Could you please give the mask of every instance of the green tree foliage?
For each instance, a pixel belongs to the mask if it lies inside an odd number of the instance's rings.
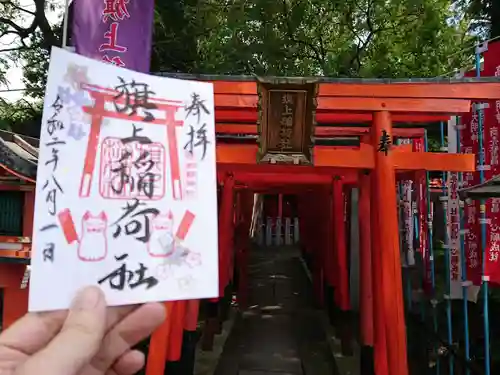
[[[14,103],[7,102],[1,99],[0,100],[0,129],[17,132],[23,134],[34,137],[39,137],[39,126],[42,114],[41,101],[35,103],[22,99]]]
[[[25,93],[29,96],[37,100],[43,99],[47,76],[50,56],[50,50],[43,47],[43,37],[41,32],[37,30],[30,35],[27,39],[28,48],[19,49],[12,52],[11,59],[23,62],[23,82],[26,89]]]
[[[300,76],[321,75],[335,77],[363,77],[390,78],[435,77],[452,71],[466,64],[472,51],[463,51],[463,47],[472,43],[467,33],[470,22],[459,6],[452,7],[453,0],[171,0],[156,2],[151,71],[221,74],[240,74]],[[12,50],[0,55],[24,64],[24,80],[30,96],[40,99],[43,94],[50,47],[61,43],[61,26],[48,24],[46,10],[54,6],[51,0],[30,0],[32,5],[21,7],[18,0],[0,0],[0,32],[16,36],[16,44]]]
[[[459,52],[469,38],[466,33],[467,25],[462,16],[460,21],[452,22],[456,17],[448,0],[312,0],[308,1],[290,0],[259,0],[251,1],[239,0],[220,5],[217,11],[212,12],[213,22],[219,26],[212,28],[198,39],[200,66],[204,72],[213,72],[279,75],[323,75],[337,77],[434,77],[450,71],[465,64],[469,55]]]
[[[456,0],[454,5],[463,12],[470,18],[470,30],[483,39],[500,37],[500,1],[496,0]]]

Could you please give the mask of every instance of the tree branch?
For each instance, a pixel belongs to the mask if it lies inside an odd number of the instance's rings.
[[[372,11],[373,1],[370,1],[365,12],[366,21],[366,25],[368,29],[369,34],[363,42],[362,39],[357,33],[352,26],[348,24],[350,31],[355,35],[358,40],[358,43],[356,43],[356,50],[349,63],[349,66],[352,66],[356,61],[357,65],[356,73],[357,71],[358,75],[362,65],[361,60],[361,54],[366,48],[373,38],[376,33],[382,30],[382,28],[375,30],[371,19],[372,15]]]
[[[33,12],[28,10],[17,5],[13,2],[9,0],[2,0],[1,2],[0,0],[0,4],[2,4],[17,10],[21,12],[24,12],[34,16],[36,14]]]
[[[31,33],[35,31],[37,26],[35,20],[35,18],[32,23],[28,28],[24,28],[18,25],[11,20],[7,18],[3,17],[0,17],[0,23],[4,24],[14,29],[7,32],[11,33],[15,33],[17,34],[23,39],[27,38]]]
[[[22,46],[17,47],[3,49],[0,49],[0,53],[17,52],[15,51],[25,50],[26,47]]]
[[[313,53],[311,57],[317,61],[324,73],[325,70],[325,55],[322,55],[320,50],[313,43],[298,39],[294,37],[292,27],[288,18],[289,10],[287,3],[287,0],[282,0],[283,10],[283,15],[285,19],[286,27],[286,32],[289,39],[294,43],[301,44],[306,47],[310,49]]]
[[[58,46],[61,42],[52,28],[46,17],[45,10],[45,6],[46,0],[33,0],[35,6],[35,10],[34,12],[18,6],[9,1],[1,1],[0,4],[11,6],[16,10],[30,14],[34,16],[31,24],[27,27],[22,27],[20,26],[10,19],[5,17],[0,17],[0,24],[7,26],[7,30],[3,32],[1,36],[4,36],[8,34],[17,34],[25,47],[24,40],[29,37],[38,29],[39,29],[42,35],[42,40],[41,47],[49,52],[52,46]]]

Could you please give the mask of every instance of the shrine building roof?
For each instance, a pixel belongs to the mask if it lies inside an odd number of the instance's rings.
[[[9,182],[14,175],[18,182],[29,183],[34,183],[36,178],[37,165],[38,161],[38,156],[39,140],[34,138],[2,130],[0,130],[0,169],[3,169],[4,175],[9,176]],[[5,178],[0,178],[0,183],[4,182]]]
[[[464,188],[459,190],[459,194],[462,199],[470,199],[475,200],[493,198],[500,198],[500,175],[480,184],[470,187]]]

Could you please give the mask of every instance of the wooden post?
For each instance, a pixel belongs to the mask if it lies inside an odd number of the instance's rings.
[[[333,238],[334,249],[336,282],[335,289],[335,297],[339,310],[339,321],[337,327],[341,342],[342,354],[348,356],[352,355],[350,311],[349,274],[348,269],[349,265],[347,259],[346,226],[344,219],[345,200],[343,190],[343,182],[340,177],[336,177],[333,181],[332,191],[333,209],[332,216],[334,240]]]
[[[386,111],[374,112],[372,131],[372,144],[374,148],[375,169],[373,173],[375,184],[375,200],[377,204],[374,208],[377,213],[377,219],[372,227],[372,231],[378,231],[378,243],[379,249],[378,254],[374,254],[374,258],[379,258],[381,262],[381,271],[384,279],[380,289],[383,295],[384,311],[383,317],[386,325],[386,332],[389,375],[408,375],[406,332],[403,301],[401,269],[396,202],[396,189],[394,165],[390,148],[392,144],[392,126],[390,113]]]
[[[174,301],[171,314],[171,322],[169,336],[169,340],[167,348],[167,354],[166,373],[174,375],[183,374],[182,369],[182,364],[181,360],[184,335],[184,326],[186,305],[187,301]]]
[[[250,240],[249,235],[252,217],[253,207],[253,192],[246,190],[240,192],[240,201],[241,207],[240,211],[242,216],[240,224],[236,231],[236,254],[237,258],[236,263],[238,267],[238,283],[237,287],[238,293],[238,304],[241,309],[246,309],[248,305],[248,292],[249,288],[248,271],[248,260],[249,244]]]
[[[218,204],[219,204],[218,227],[219,249],[219,299],[212,299],[207,302],[207,317],[202,339],[202,349],[209,351],[213,349],[213,342],[215,334],[221,331],[220,310],[219,308],[222,300],[224,299],[225,291],[230,279],[231,258],[233,250],[233,242],[234,236],[233,232],[234,214],[234,186],[235,182],[232,174],[228,174],[225,178]]]
[[[370,198],[370,232],[372,240],[371,246],[372,254],[372,270],[373,296],[373,310],[374,332],[374,354],[375,374],[379,375],[388,374],[387,344],[386,335],[386,327],[384,317],[384,304],[383,282],[384,282],[382,266],[382,256],[383,256],[378,223],[379,218],[378,213],[378,208],[377,195],[376,191],[377,187],[373,172],[371,172],[370,181],[371,185]]]
[[[333,224],[334,242],[336,262],[337,279],[335,291],[336,293],[336,299],[341,311],[350,311],[349,285],[348,267],[346,243],[346,234],[344,218],[344,205],[343,184],[341,178],[336,178],[333,182]]]
[[[219,303],[219,299],[208,299],[205,304],[205,324],[202,335],[201,340],[201,347],[203,351],[213,351],[214,337],[219,327],[218,313]]]
[[[27,265],[18,263],[0,263],[0,285],[3,289],[3,306],[2,329],[6,329],[13,323],[27,313],[28,305],[28,294],[29,289],[27,285],[24,289],[20,289]],[[31,238],[33,233],[33,223],[35,191],[28,191],[24,193],[23,217],[22,230],[22,236]]]
[[[333,219],[335,214],[335,209],[334,205],[333,194],[329,192],[325,197],[324,207],[326,207],[328,212],[322,216],[321,225],[322,230],[325,232],[325,238],[323,256],[324,278],[329,288],[333,290],[337,284],[336,280],[337,276],[336,267],[336,262],[334,242],[334,235],[333,231],[334,227]],[[315,225],[319,225],[319,223]]]
[[[154,331],[151,337],[149,346],[147,363],[146,366],[146,375],[161,375],[165,373],[165,368],[167,359],[168,349],[170,341],[170,333],[172,322],[172,313],[174,302],[164,302],[167,313],[166,318],[162,325]]]
[[[170,330],[170,341],[168,347],[168,351],[167,358],[169,362],[176,362],[180,360],[181,356],[182,343],[186,308],[186,301],[175,301],[173,309],[172,314],[172,324]]]
[[[248,243],[247,245],[239,249],[237,253],[238,275],[238,283],[237,288],[238,292],[237,296],[238,296],[237,300],[239,308],[243,310],[247,309],[248,305],[249,288],[248,267]]]
[[[235,252],[235,212],[240,209],[234,206],[240,206],[240,201],[235,201],[235,181],[233,175],[229,174],[225,181],[222,196],[222,200],[221,213],[223,216],[220,221],[222,226],[219,229],[219,238],[223,239],[221,244],[223,247],[222,251],[225,260],[224,265],[223,283],[220,287],[220,293],[218,313],[218,321],[216,333],[221,335],[223,327],[222,324],[228,318],[231,301],[232,289],[232,283],[234,274]]]
[[[175,307],[173,314],[174,314],[172,322],[169,346],[167,356],[168,361],[166,365],[165,373],[171,375],[193,375],[194,371],[196,346],[197,342],[197,325],[199,309],[199,300],[187,300],[185,301],[179,301]],[[174,338],[179,335],[181,339]]]
[[[199,311],[200,301],[198,300],[188,300],[186,303],[186,310],[184,326],[184,333],[182,355],[182,370],[178,374],[189,375],[194,375],[194,367],[196,358],[195,353],[196,353],[197,335],[197,327]]]
[[[371,186],[370,181],[370,177],[368,173],[361,173],[359,184],[359,208],[358,213],[360,241],[360,250],[359,257],[360,267],[359,271],[360,277],[360,288],[359,292],[360,298],[360,308],[361,354],[360,358],[361,362],[360,370],[362,375],[374,375],[374,328],[373,315],[374,311],[373,306],[372,275],[372,239],[370,223],[371,212],[370,207],[370,192]]]
[[[236,191],[234,194],[235,203],[234,212],[234,219],[235,217],[234,224],[236,226],[238,226],[241,221],[242,217],[241,207],[242,193],[241,191]]]
[[[232,175],[228,175],[225,180],[222,190],[222,197],[220,205],[219,220],[219,272],[219,296],[221,299],[224,295],[224,291],[230,279],[230,274],[229,270],[234,236],[233,231],[234,187],[235,182]]]
[[[304,203],[309,205],[308,206],[308,238],[311,248],[313,288],[315,295],[315,301],[320,308],[324,307],[324,282],[325,274],[324,259],[325,247],[327,243],[324,236],[325,232],[325,225],[329,225],[325,220],[324,210],[322,211],[320,207],[323,201],[325,195],[323,192],[319,192]]]
[[[278,194],[278,215],[276,215],[280,218],[282,218],[283,214],[283,194]]]
[[[22,289],[20,288],[24,275],[26,265],[22,264],[8,263],[0,263],[0,287],[4,288],[3,293],[3,306],[2,329],[6,329],[7,328],[20,318],[26,314],[28,307],[28,288]]]
[[[336,299],[336,290],[338,287],[338,268],[335,243],[335,237],[336,233],[334,233],[335,226],[334,222],[335,212],[335,204],[333,194],[333,190],[329,189],[328,193],[324,201],[324,205],[327,209],[327,213],[323,218],[322,227],[325,233],[324,256],[323,262],[324,264],[324,277],[325,281],[324,292],[329,321],[331,325],[336,326],[339,321],[337,318],[338,312],[338,302]]]

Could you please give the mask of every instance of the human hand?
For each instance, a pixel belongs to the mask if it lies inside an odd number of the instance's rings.
[[[131,348],[151,334],[165,319],[165,309],[161,303],[153,303],[137,306],[116,307],[108,308],[102,291],[96,287],[88,287],[78,293],[68,311],[61,311],[41,313],[29,313],[15,323],[0,335],[0,375],[36,375],[40,374],[55,375],[133,375],[144,366],[145,360],[144,354]]]

